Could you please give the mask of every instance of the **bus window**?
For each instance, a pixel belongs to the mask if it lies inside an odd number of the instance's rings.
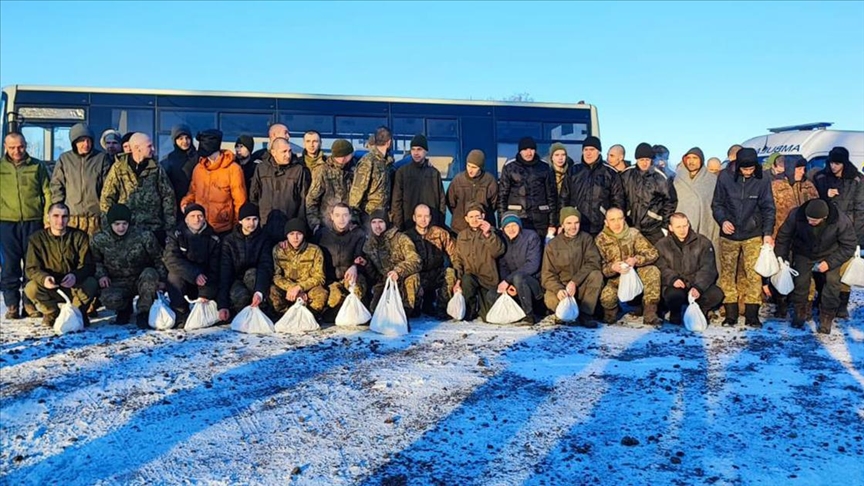
[[[52,160],[58,160],[61,154],[72,149],[72,145],[69,139],[70,127],[53,127],[53,145],[52,149],[53,155]],[[101,150],[98,139],[93,140],[94,146],[93,148],[97,150]]]
[[[518,142],[519,139],[528,136],[532,137],[536,140],[541,138],[541,123],[537,122],[515,121],[499,121],[496,123],[497,133],[497,139],[500,141],[509,141]],[[499,156],[502,154],[499,151]]]
[[[544,139],[558,141],[583,141],[588,135],[588,128],[587,124],[581,123],[543,123],[543,130]]]
[[[309,130],[314,130],[323,135],[334,134],[334,123],[333,116],[323,115],[288,114],[284,113],[279,115],[279,122],[287,126],[292,134],[300,135]]]
[[[427,134],[429,138],[458,138],[458,122],[454,119],[445,120],[439,119],[427,119]]]
[[[128,132],[141,132],[149,135],[153,133],[154,127],[154,115],[152,109],[111,109],[111,122],[110,126],[115,128],[119,131],[124,134]],[[91,127],[98,137],[102,132],[97,130],[105,129],[103,127]],[[94,141],[98,146],[99,139]]]
[[[375,133],[376,129],[380,126],[387,124],[387,119],[383,117],[360,117],[336,116],[336,129],[337,135],[346,137],[353,136],[367,137]]]
[[[518,143],[497,143],[497,173],[500,175],[503,168],[506,162],[511,159],[514,159],[518,151]]]
[[[224,113],[220,114],[220,129],[223,133],[225,139],[233,139],[232,142],[242,134],[257,135],[267,134],[267,133],[273,117],[269,114]]]
[[[27,152],[30,156],[45,161],[49,160],[45,157],[46,152],[46,148],[50,143],[50,138],[49,131],[42,127],[36,126],[25,126],[27,125],[21,127],[20,131],[23,135],[27,143]]]
[[[198,132],[208,129],[217,128],[217,117],[215,112],[176,111],[174,110],[160,110],[159,117],[159,132],[169,134],[172,128],[179,124],[184,124],[189,126],[193,139]]]
[[[417,134],[425,134],[424,119],[413,117],[409,118],[405,117],[393,117],[393,136],[405,136],[412,137]]]

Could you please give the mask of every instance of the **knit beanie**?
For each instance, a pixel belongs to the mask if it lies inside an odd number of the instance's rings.
[[[235,143],[235,148],[237,144],[238,145],[242,145],[251,153],[254,148],[254,140],[252,136],[246,135],[242,135],[238,137]]]
[[[106,214],[106,218],[109,225],[110,225],[118,221],[125,221],[130,224],[131,220],[131,211],[126,205],[118,203],[113,205]]]
[[[515,223],[519,225],[520,228],[522,228],[522,221],[516,212],[512,211],[508,211],[503,214],[502,218],[501,223],[502,228],[511,223]]]
[[[242,220],[248,217],[259,217],[259,210],[258,206],[248,201],[242,205],[239,210],[239,220]]]
[[[654,152],[651,145],[643,142],[638,145],[635,151],[635,159],[645,158],[653,160],[654,156]]]
[[[199,132],[196,137],[199,143],[198,152],[202,157],[207,157],[220,150],[223,137],[222,132],[216,129],[209,129],[202,132]]]
[[[522,152],[520,151],[527,149],[532,149],[536,150],[537,148],[536,142],[531,136],[527,136],[520,139],[518,145],[518,151]]]
[[[428,151],[428,142],[425,136],[421,134],[416,134],[412,139],[410,143],[410,147],[420,147],[427,151]]]
[[[566,157],[567,153],[567,149],[565,145],[559,142],[558,142],[551,144],[549,151],[549,162],[551,163],[552,156],[553,156],[556,151],[563,150],[565,154]]]
[[[294,231],[302,233],[305,237],[307,234],[307,226],[305,222],[301,219],[297,218],[293,218],[286,223],[284,232],[287,235]]]
[[[829,164],[831,162],[845,163],[850,162],[849,151],[844,147],[833,147],[829,153],[828,160]]]
[[[575,216],[581,221],[581,214],[575,207],[569,206],[561,209],[560,214],[560,222],[563,224],[568,217]]]
[[[372,212],[370,216],[370,221],[377,219],[383,220],[388,227],[390,223],[389,217],[386,211],[382,209],[379,209]]]
[[[191,203],[185,207],[184,212],[183,210],[184,217],[189,215],[191,212],[195,211],[199,211],[204,215],[206,216],[206,212],[204,207],[202,205],[195,203]]]
[[[736,162],[736,166],[739,168],[745,168],[756,167],[758,160],[758,156],[756,150],[751,148],[746,147],[739,150],[737,155]]]
[[[602,151],[602,148],[600,139],[594,136],[589,136],[583,141],[582,145],[583,149],[588,147],[592,147],[599,151]],[[653,159],[653,153],[652,156]]]
[[[349,155],[354,152],[354,148],[351,142],[345,139],[338,139],[331,145],[331,157],[341,157]]]
[[[468,154],[466,159],[466,163],[482,169],[485,165],[485,155],[483,151],[478,149],[472,149]]]
[[[815,219],[822,219],[827,217],[829,213],[829,209],[827,204],[824,200],[820,199],[814,199],[806,204],[805,214],[808,218]]]
[[[800,156],[796,158],[795,163],[795,167],[806,167],[808,163],[806,159]]]

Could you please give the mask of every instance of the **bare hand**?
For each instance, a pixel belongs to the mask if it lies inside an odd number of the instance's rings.
[[[111,281],[109,277],[103,277],[99,279],[99,284],[100,288],[104,289],[109,287],[111,285]]]
[[[631,267],[625,262],[618,262],[612,266],[612,270],[622,275],[626,273],[630,270]]]
[[[735,232],[735,228],[733,224],[731,222],[727,221],[722,224],[722,230],[725,234],[730,235],[731,235]]]
[[[389,273],[388,271],[387,277],[395,282],[398,281],[399,277],[398,273],[394,271],[390,271]]]
[[[48,289],[56,289],[58,286],[55,281],[54,277],[50,276],[47,276],[43,282],[43,286]]]
[[[364,266],[368,263],[367,262],[362,256],[357,256],[359,257],[355,258],[354,263],[357,265]]]
[[[255,292],[252,298],[251,307],[257,307],[262,303],[263,299],[263,295],[259,292]]]
[[[828,271],[829,270],[829,266],[826,261],[822,261],[818,266],[817,269],[820,273],[824,273]]]
[[[278,245],[280,249],[285,250],[289,248],[289,244],[287,240],[286,240],[279,242],[279,244]]]
[[[701,293],[695,288],[691,288],[690,293],[691,296],[695,299],[699,299],[701,295]]]
[[[357,267],[352,265],[345,273],[343,277],[343,283],[347,288],[356,283],[357,273]]]
[[[827,194],[828,197],[835,197],[839,195],[839,191],[838,189],[830,188],[832,189],[828,189]]]
[[[637,259],[634,257],[630,257],[625,260],[626,261],[624,262],[632,268],[634,268],[635,267],[637,263]]]
[[[774,239],[771,235],[767,235],[763,237],[763,243],[764,245],[768,245],[772,247],[774,247],[775,243],[774,244]]]
[[[571,281],[566,285],[566,291],[569,296],[575,296],[577,291],[577,286],[575,282]]]
[[[565,300],[569,295],[567,291],[565,290],[561,290],[557,293],[557,297],[559,301]]]
[[[298,297],[298,295],[302,292],[302,288],[299,286],[294,286],[290,288],[289,288],[286,294],[286,298],[290,301],[295,301]]]
[[[196,281],[195,281],[198,286],[202,286],[206,285],[207,281],[207,279],[205,275],[204,274],[200,274],[196,277]]]
[[[165,291],[167,287],[165,283],[163,282],[158,282],[157,286],[157,290],[161,291]]]
[[[678,279],[673,282],[673,287],[676,288],[682,289],[686,288],[686,284],[680,279]]]
[[[218,316],[219,320],[225,322],[229,320],[230,314],[228,309],[220,309],[218,312]]]
[[[66,288],[72,288],[76,284],[77,280],[74,274],[70,273],[66,275],[60,283],[60,286]]]
[[[453,292],[454,294],[457,292],[461,292],[461,280],[457,280],[453,288]]]
[[[506,281],[503,280],[498,284],[497,289],[497,293],[502,293],[507,292],[509,285],[510,284]]]
[[[488,236],[491,231],[492,226],[491,225],[488,221],[484,220],[480,223],[479,229],[483,232],[484,236]]]

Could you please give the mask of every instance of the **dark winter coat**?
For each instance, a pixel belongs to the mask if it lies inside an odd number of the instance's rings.
[[[306,219],[306,208],[305,203],[307,192],[311,182],[311,177],[307,168],[293,161],[285,165],[279,165],[272,161],[259,163],[251,182],[249,197],[250,201],[259,206],[262,225],[266,224],[272,219],[277,218],[274,222],[281,230],[288,221],[295,218]]]
[[[736,241],[744,241],[755,237],[772,236],[774,227],[776,211],[772,194],[770,178],[763,177],[762,168],[757,164],[753,176],[745,179],[739,170],[733,173],[720,171],[712,203],[712,211],[715,220],[720,227],[720,237]],[[736,229],[732,235],[725,234],[722,230],[722,226],[725,221],[731,222]]]
[[[507,211],[515,211],[529,229],[558,226],[558,198],[555,175],[551,167],[536,156],[530,161],[524,160],[519,154],[514,161],[505,165],[501,172],[498,184],[499,199],[498,204],[499,218]]]
[[[612,207],[616,207],[626,211],[626,198],[619,173],[612,168],[601,159],[590,165],[586,164],[583,158],[582,163],[574,165],[563,182],[559,202],[559,208],[570,206],[576,207],[581,214],[580,223],[580,232],[587,232],[594,237],[603,229],[606,211]]]
[[[571,281],[580,286],[592,271],[601,271],[602,259],[594,240],[591,235],[580,230],[575,237],[569,238],[563,233],[559,234],[548,243],[544,249],[541,273],[541,285],[547,291],[555,293],[566,288],[567,284]]]
[[[272,242],[260,227],[249,235],[243,235],[242,227],[238,225],[231,233],[223,238],[221,245],[218,300],[220,308],[229,308],[230,304],[229,292],[232,285],[236,280],[241,280],[248,269],[256,268],[255,292],[260,292],[264,297],[268,294],[273,275]]]
[[[441,271],[446,267],[449,266],[455,251],[455,243],[446,229],[436,226],[430,226],[425,235],[421,235],[414,226],[404,233],[411,239],[421,260],[421,274],[434,274]]]
[[[835,206],[851,220],[859,243],[864,245],[864,178],[854,165],[850,163],[845,163],[842,178],[837,178],[830,170],[830,166],[826,167],[815,175],[813,182],[819,194],[820,198],[828,202],[833,202]],[[827,195],[829,189],[837,189],[838,195],[832,198]]]
[[[173,232],[169,232],[163,254],[164,263],[169,273],[177,274],[188,283],[193,284],[198,275],[204,274],[209,282],[215,282],[219,275],[220,255],[220,243],[219,238],[209,224],[200,232],[196,234],[191,232],[185,222],[180,224]]]
[[[73,148],[60,156],[53,170],[50,184],[52,196],[52,203],[63,202],[69,207],[71,216],[100,216],[100,198],[103,186],[113,162],[112,158],[105,154],[94,149],[88,154],[83,156],[79,154],[73,143]],[[73,135],[70,131],[70,136],[74,141]]]
[[[326,225],[322,225],[311,240],[322,249],[324,256],[324,268],[327,282],[341,281],[349,268],[353,265],[356,258],[363,256],[363,246],[366,240],[365,233],[359,228],[339,232]]]
[[[475,275],[483,288],[490,289],[496,288],[500,281],[497,266],[496,259],[505,253],[505,245],[501,236],[492,230],[488,236],[484,236],[482,230],[469,228],[459,233],[457,238],[453,266],[459,279],[466,274]]]
[[[413,224],[412,218],[416,206],[421,203],[429,206],[432,218],[432,225],[443,226],[445,222],[446,209],[445,194],[440,172],[425,159],[420,164],[413,161],[395,171],[392,199],[392,223],[396,228],[406,229]]]
[[[809,224],[805,212],[812,199],[791,212],[781,227],[776,240],[775,252],[777,256],[791,261],[791,255],[799,255],[804,256],[816,262],[824,260],[828,263],[830,269],[838,268],[854,255],[857,243],[851,220],[834,205],[829,204],[829,213],[827,218],[822,224],[821,235],[817,236],[817,229]]]
[[[642,171],[635,165],[623,171],[620,175],[626,198],[626,213],[629,224],[644,234],[651,234],[658,233],[669,225],[669,217],[675,212],[677,205],[677,194],[672,181],[660,170],[652,166],[646,171]]]
[[[172,186],[175,195],[178,214],[178,219],[182,219],[182,214],[179,210],[179,202],[188,192],[193,172],[200,158],[193,144],[188,151],[181,150],[175,143],[174,150],[159,163],[165,171]]]
[[[31,235],[28,243],[25,261],[25,274],[27,279],[35,281],[41,286],[47,276],[52,276],[58,285],[67,274],[72,273],[75,277],[78,285],[95,274],[95,264],[90,250],[89,237],[85,232],[69,227],[63,236],[55,236],[51,234],[50,229],[44,229]]]
[[[540,236],[533,230],[523,228],[516,238],[511,240],[505,235],[504,239],[506,248],[504,255],[498,261],[498,268],[500,280],[510,281],[511,276],[516,273],[526,276],[530,276],[539,279],[542,256],[543,246]]]
[[[457,234],[469,227],[465,219],[466,209],[469,204],[475,202],[481,204],[484,208],[485,218],[490,224],[495,225],[495,214],[498,204],[498,185],[494,177],[488,173],[483,171],[474,178],[469,177],[467,172],[461,172],[451,181],[446,193],[446,203],[452,215],[451,227]]]
[[[662,289],[669,287],[678,279],[682,280],[688,288],[696,288],[700,293],[704,293],[710,286],[716,283],[718,276],[714,246],[710,240],[691,229],[683,242],[677,242],[677,238],[672,232],[657,242],[656,247],[659,257],[655,264],[661,270],[661,281]]]

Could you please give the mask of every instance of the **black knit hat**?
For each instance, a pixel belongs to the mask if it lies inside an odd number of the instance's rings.
[[[600,139],[594,136],[589,136],[583,141],[582,145],[583,149],[588,147],[592,147],[599,151],[602,151],[602,148]],[[653,152],[652,157],[653,159]]]
[[[349,141],[345,139],[338,139],[333,142],[331,149],[331,157],[343,157],[352,154],[354,150],[353,144]]]
[[[485,155],[483,151],[478,149],[472,149],[468,154],[466,158],[466,164],[473,165],[480,168],[484,168],[485,164]]]
[[[380,219],[384,221],[386,225],[390,226],[390,220],[388,215],[386,211],[382,209],[379,209],[372,212],[370,216],[370,222],[375,219]]]
[[[813,219],[822,219],[827,217],[829,213],[829,209],[827,204],[824,200],[820,199],[815,199],[810,201],[806,204],[805,213],[806,217]]]
[[[425,136],[421,134],[416,134],[412,139],[410,143],[410,147],[420,147],[427,151],[428,151],[428,142]]]
[[[121,146],[124,144],[128,143],[135,132],[126,132],[121,139]]]
[[[736,157],[736,166],[739,168],[744,168],[755,167],[758,163],[758,155],[755,149],[746,147],[739,150]]]
[[[106,218],[109,225],[114,223],[118,221],[122,221],[131,222],[131,211],[126,205],[118,203],[113,205],[106,214]]]
[[[254,148],[254,140],[252,136],[246,135],[242,135],[238,137],[235,143],[235,148],[237,144],[238,145],[243,145],[251,153]]]
[[[518,151],[522,152],[520,151],[527,149],[532,149],[536,150],[537,148],[536,142],[531,136],[527,136],[520,139],[518,145]]]
[[[252,217],[253,216],[257,218],[259,217],[259,210],[258,206],[248,201],[242,205],[239,210],[239,220],[242,220],[248,217]]]
[[[850,162],[849,154],[848,150],[844,147],[833,147],[829,153],[828,160],[829,163],[834,162],[846,164],[846,163]]]
[[[199,143],[198,149],[198,153],[203,156],[206,157],[220,150],[223,137],[223,133],[216,129],[210,129],[200,132],[195,136]]]
[[[293,218],[286,223],[284,232],[287,235],[294,231],[302,233],[305,237],[307,234],[308,228],[305,222],[301,219],[297,218]]]
[[[189,215],[191,212],[195,211],[199,211],[204,215],[206,216],[206,212],[204,207],[202,205],[195,203],[191,203],[186,206],[183,211],[184,217]]]
[[[635,151],[635,159],[646,158],[653,160],[654,156],[654,152],[651,145],[643,142],[638,145]]]

